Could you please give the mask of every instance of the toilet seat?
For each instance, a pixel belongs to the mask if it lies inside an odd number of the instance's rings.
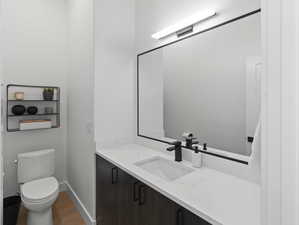
[[[40,203],[47,202],[57,197],[59,186],[58,181],[53,177],[47,177],[49,178],[45,178],[36,180],[26,183],[21,186],[21,190],[22,200],[29,203]]]

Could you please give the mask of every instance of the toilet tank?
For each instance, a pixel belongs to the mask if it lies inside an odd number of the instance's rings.
[[[20,154],[18,154],[18,166],[17,170],[18,174],[18,183],[25,183],[34,180],[53,176],[55,172],[55,151],[54,149],[50,149],[48,150],[44,150],[26,153]]]

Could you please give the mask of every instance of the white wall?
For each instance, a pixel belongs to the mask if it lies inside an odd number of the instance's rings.
[[[65,179],[66,167],[65,155],[66,145],[66,108],[67,100],[66,96],[67,58],[67,14],[65,1],[61,0],[2,0],[2,21],[3,25],[2,34],[3,68],[4,80],[6,84],[10,83],[34,85],[51,85],[61,87],[61,128],[48,130],[24,132],[10,133],[5,132],[4,137],[4,170],[5,174],[4,181],[4,196],[16,194],[17,190],[16,165],[13,163],[18,153],[48,148],[55,148],[57,153],[56,162],[56,177],[61,181]]]
[[[207,8],[215,10],[218,14],[215,18],[209,20],[199,25],[195,30],[200,30],[204,28],[241,15],[260,8],[260,0],[204,0],[187,0],[183,1],[177,0],[154,0],[150,1],[146,0],[138,0],[136,3],[136,42],[137,52],[141,52],[149,49],[168,41],[173,40],[173,38],[167,39],[164,41],[158,41],[151,38],[152,34],[181,20],[199,11]]]
[[[95,140],[99,146],[108,145],[117,142],[131,142],[135,135],[134,117],[135,113],[134,99],[136,92],[134,91],[136,86],[134,73],[135,69],[134,42],[134,0],[101,0],[95,2]]]
[[[0,225],[4,224],[3,223],[3,124],[4,120],[2,110],[0,110]],[[0,109],[3,109],[3,94],[4,92],[2,84],[3,84],[3,53],[0,53],[0,98]],[[2,0],[0,2],[0,27],[0,31],[2,28],[3,23],[2,16]],[[2,50],[3,44],[0,40],[0,47]],[[1,37],[0,39],[1,41]]]
[[[69,26],[70,48],[70,58],[68,82],[68,139],[67,162],[67,180],[91,216],[95,218],[95,190],[94,173],[95,169],[94,160],[95,147],[93,126],[94,120],[94,94],[93,49],[93,0],[69,0]]]
[[[263,225],[299,225],[299,182],[299,156],[298,152],[299,148],[298,144],[299,130],[299,112],[298,77],[299,69],[298,65],[299,57],[299,2],[296,0],[262,0],[263,6],[263,51],[264,61],[262,89],[263,90],[262,107],[263,116],[262,149],[262,205]]]
[[[60,181],[67,180],[70,184],[88,211],[91,216],[95,217],[94,178],[94,169],[93,165],[95,146],[93,142],[93,112],[96,112],[97,135],[95,139],[101,144],[108,143],[114,140],[132,141],[134,137],[134,116],[135,110],[133,102],[134,94],[134,42],[134,2],[130,0],[124,1],[97,1],[94,10],[92,1],[70,0],[67,6],[66,1],[56,0],[31,0],[27,1],[15,0],[4,0],[4,53],[5,57],[4,62],[5,83],[12,83],[60,86],[62,91],[62,128],[42,131],[5,134],[5,187],[6,195],[15,194],[17,190],[16,175],[16,168],[13,161],[18,153],[50,147],[57,149],[56,166],[56,176]],[[93,10],[96,11],[96,46],[97,54],[95,67],[96,71],[96,81],[93,75]],[[93,109],[93,94],[96,100],[95,109]],[[117,17],[110,12],[117,12]],[[69,96],[67,102],[66,88]],[[66,110],[69,114],[66,120]],[[93,90],[95,82],[95,93]]]

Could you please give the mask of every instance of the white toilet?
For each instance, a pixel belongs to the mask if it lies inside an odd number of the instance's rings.
[[[52,150],[45,150],[21,154],[18,155],[18,182],[20,185],[21,198],[24,206],[28,209],[28,214],[27,225],[53,225],[52,210],[52,206],[57,198],[59,193],[59,186],[58,182],[55,177],[53,177],[55,170],[55,150],[51,149]]]

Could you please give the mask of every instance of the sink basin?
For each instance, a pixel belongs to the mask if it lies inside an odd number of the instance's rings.
[[[182,177],[194,171],[194,169],[187,167],[180,163],[168,160],[161,157],[154,157],[149,159],[137,162],[135,165],[150,173],[163,179],[167,181],[173,181]]]

